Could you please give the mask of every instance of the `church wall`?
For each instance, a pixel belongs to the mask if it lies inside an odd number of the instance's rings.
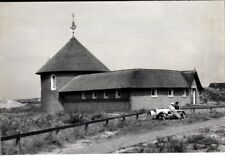
[[[128,112],[129,110],[129,102],[127,101],[95,101],[77,102],[67,101],[69,102],[63,102],[63,106],[66,111],[70,111],[87,112],[106,112],[108,113],[113,112]]]
[[[104,98],[104,91],[94,91],[97,95],[97,99],[93,99],[92,95],[92,91],[89,91],[85,92],[85,95],[86,99],[82,99],[82,92],[61,93],[60,96],[62,103],[63,106],[66,111],[70,111],[89,112],[125,112],[130,110],[129,98],[129,94],[130,95],[128,91],[120,91],[121,95],[121,97],[120,98],[116,98],[115,94],[115,90],[107,90],[107,91],[109,95],[108,99]]]
[[[173,89],[174,91],[174,96],[172,97],[168,97],[168,89],[159,88],[161,89],[157,89],[157,97],[151,97],[150,90],[150,89],[122,90],[121,93],[121,98],[117,99],[115,97],[115,90],[108,91],[109,93],[109,99],[104,99],[103,96],[103,92],[105,91],[96,91],[97,95],[97,99],[93,99],[92,96],[92,91],[86,92],[85,91],[85,95],[86,99],[82,99],[82,95],[81,92],[78,92],[64,93],[60,95],[64,109],[69,111],[94,112],[123,112],[137,110],[145,109],[168,108],[171,103],[174,102],[178,101],[181,107],[187,104],[191,104],[192,97],[191,88],[187,89],[186,91],[186,95],[184,98],[182,95],[183,88],[179,88]],[[199,98],[197,98],[197,101],[199,101]]]
[[[136,90],[131,92],[130,101],[131,106],[131,110],[149,109],[164,108],[168,108],[171,103],[174,102],[178,101],[180,106],[182,106],[188,103],[190,104],[190,92],[191,91],[187,90],[187,95],[186,97],[182,97],[182,89],[174,89],[174,96],[172,97],[168,97],[168,89],[164,89],[160,88],[162,89],[157,89],[157,97],[151,97],[151,95],[150,88],[148,91],[147,89],[143,90]]]
[[[59,100],[59,95],[58,90],[67,83],[71,80],[76,76],[79,74],[69,73],[50,73],[52,74],[47,73],[41,75],[41,93],[42,107],[42,111],[51,113],[54,112],[60,111],[64,110]],[[51,74],[57,75],[56,76],[56,90],[51,90]]]

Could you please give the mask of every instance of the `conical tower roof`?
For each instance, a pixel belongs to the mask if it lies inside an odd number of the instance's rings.
[[[102,63],[84,47],[75,37],[72,37],[68,43],[61,49],[57,52],[55,56],[53,56],[41,69],[40,68],[36,74],[39,74],[51,72],[72,72],[76,71],[80,72],[84,71],[95,72],[102,72],[109,71],[109,69]]]

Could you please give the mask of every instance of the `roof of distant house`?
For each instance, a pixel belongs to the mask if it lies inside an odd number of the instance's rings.
[[[225,83],[210,83],[209,87],[212,88],[225,89]]]

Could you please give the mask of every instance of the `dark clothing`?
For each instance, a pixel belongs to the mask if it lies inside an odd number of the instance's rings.
[[[177,110],[179,110],[180,109],[179,104],[175,104],[174,108]]]

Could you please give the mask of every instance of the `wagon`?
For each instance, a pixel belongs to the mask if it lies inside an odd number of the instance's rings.
[[[156,109],[156,119],[163,119],[161,120],[170,119],[182,119],[186,118],[186,114],[185,111],[181,110],[173,110],[175,111],[168,109],[161,109],[163,110],[158,109],[157,111]]]

